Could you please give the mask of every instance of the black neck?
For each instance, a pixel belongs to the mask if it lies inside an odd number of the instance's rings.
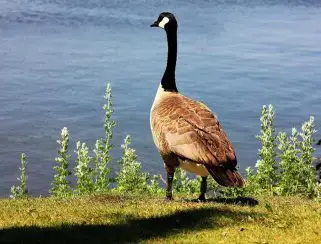
[[[164,74],[162,78],[161,83],[162,86],[165,91],[178,92],[176,85],[175,76],[176,63],[177,55],[177,28],[173,28],[175,29],[165,31],[167,35],[168,48],[168,52],[167,65]]]

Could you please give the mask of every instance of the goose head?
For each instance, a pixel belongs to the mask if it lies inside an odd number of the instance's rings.
[[[150,27],[159,27],[165,29],[165,31],[176,30],[177,30],[177,22],[175,17],[172,13],[166,12],[164,12],[160,14],[158,18]]]

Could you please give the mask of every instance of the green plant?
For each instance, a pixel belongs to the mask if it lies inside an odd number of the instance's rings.
[[[86,144],[84,143],[81,144],[79,140],[76,144],[76,154],[77,152],[76,166],[74,170],[74,173],[77,178],[77,182],[75,190],[75,193],[80,195],[83,194],[89,194],[93,192],[94,190],[93,174],[93,170],[91,167],[92,159],[93,158],[89,156],[89,150]]]
[[[313,141],[312,137],[316,132],[314,125],[314,117],[310,115],[309,121],[305,122],[302,126],[301,128],[302,132],[300,132],[301,141],[300,145],[302,152],[301,159],[302,163],[304,166],[305,172],[303,172],[304,177],[305,176],[307,187],[307,192],[312,195],[316,195],[319,190],[319,188],[315,180],[315,178],[316,172],[314,167],[313,169],[313,163],[316,158],[312,156],[315,150],[313,146],[312,145]]]
[[[275,133],[274,122],[275,113],[272,105],[262,107],[260,120],[261,124],[260,134],[257,138],[261,144],[258,154],[259,158],[256,165],[256,172],[250,167],[246,169],[247,174],[245,188],[222,188],[210,178],[208,182],[208,190],[216,196],[233,197],[251,195],[258,195],[264,193],[282,195],[294,195],[298,194],[313,197],[321,198],[321,184],[317,184],[315,180],[315,170],[312,166],[314,149],[312,145],[312,137],[315,132],[314,125],[314,119],[311,115],[309,120],[302,125],[300,133],[294,127],[290,136],[283,132]],[[78,182],[73,193],[78,194],[91,194],[96,192],[100,193],[109,191],[110,183],[114,181],[110,177],[111,169],[109,165],[112,159],[110,152],[113,147],[111,142],[113,135],[113,129],[116,124],[112,119],[113,110],[111,86],[107,84],[106,88],[104,110],[104,127],[105,137],[97,140],[95,144],[94,157],[89,156],[89,147],[84,143],[76,142],[76,149],[77,157],[74,172]],[[142,164],[138,162],[135,150],[130,147],[131,137],[127,135],[122,146],[123,151],[121,160],[119,160],[120,170],[117,175],[115,191],[123,193],[159,194],[164,192],[159,183],[162,179],[161,175],[150,175],[142,170]],[[53,167],[56,172],[51,185],[50,193],[54,196],[62,197],[69,196],[72,192],[68,178],[71,174],[69,167],[70,154],[68,154],[69,132],[65,126],[61,132],[61,138],[57,141],[60,147],[58,151],[59,156],[54,160],[58,163]],[[190,179],[185,171],[179,168],[175,172],[173,183],[173,190],[177,193],[190,194],[199,193],[201,177]],[[27,177],[26,173],[27,157],[22,153],[20,172],[20,186],[11,186],[11,198],[17,198],[27,196]]]
[[[190,179],[187,175],[186,171],[181,169],[182,168],[177,168],[174,175],[173,182],[173,191],[179,193],[187,193],[187,194],[199,192],[200,188],[200,177],[198,177],[194,179]]]
[[[300,168],[300,160],[299,155],[300,151],[299,147],[298,134],[297,130],[293,127],[291,137],[288,137],[286,133],[280,132],[278,136],[279,145],[278,147],[280,151],[280,168],[282,172],[280,181],[277,189],[278,193],[284,195],[293,194],[298,192],[300,182],[299,178]]]
[[[26,155],[23,152],[21,155],[21,167],[19,167],[20,173],[20,177],[16,179],[20,182],[20,184],[19,186],[15,186],[15,185],[11,187],[11,193],[10,197],[13,198],[20,198],[27,197],[28,192],[27,183],[28,176],[27,175],[26,168],[28,163]]]
[[[150,184],[148,186],[147,184],[148,193],[152,195],[156,195],[163,194],[165,193],[165,189],[161,187],[159,183],[162,178],[161,175],[153,175],[150,180]]]
[[[131,136],[127,135],[122,146],[123,152],[122,158],[118,161],[120,165],[120,170],[118,175],[116,179],[117,185],[116,191],[120,192],[141,193],[147,192],[148,185],[147,187],[148,174],[141,171],[141,164],[137,160],[137,156],[134,149],[130,148],[131,140]]]
[[[312,166],[314,159],[313,155],[314,149],[312,145],[312,136],[316,131],[314,128],[314,118],[312,117],[302,125],[302,131],[298,132],[294,127],[290,136],[283,132],[279,132],[277,138],[275,135],[275,130],[273,126],[274,112],[272,105],[263,106],[261,117],[261,135],[256,137],[260,140],[262,146],[258,153],[260,158],[258,161],[256,174],[250,167],[247,172],[247,182],[243,192],[254,194],[259,194],[265,192],[270,194],[287,195],[294,195],[298,194],[313,197],[319,195],[320,188],[315,181],[315,170]],[[279,157],[279,163],[275,160]]]
[[[314,128],[314,118],[310,116],[310,120],[306,122],[302,125],[302,131],[298,132],[295,128],[292,129],[292,133],[289,138],[286,133],[280,132],[278,136],[280,155],[280,162],[281,178],[277,188],[279,193],[283,195],[288,195],[301,194],[311,196],[316,195],[317,188],[317,184],[315,181],[315,170],[312,165],[314,159],[313,156],[314,149],[312,146],[312,136],[316,131]]]
[[[271,104],[267,106],[265,104],[262,109],[260,118],[261,124],[261,133],[257,137],[261,144],[261,148],[259,150],[259,159],[256,165],[257,169],[257,173],[255,177],[256,183],[263,189],[273,191],[272,189],[277,182],[279,177],[277,169],[276,155],[277,157],[276,149],[277,145],[276,142],[275,129],[273,125],[275,114],[273,106]]]
[[[312,145],[312,136],[316,131],[314,128],[314,118],[312,117],[302,125],[302,131],[298,132],[294,127],[291,134],[288,138],[287,133],[281,132],[275,137],[275,130],[273,123],[275,113],[272,105],[268,106],[263,106],[260,119],[261,123],[261,133],[257,138],[261,143],[261,147],[259,150],[259,159],[257,163],[257,170],[255,173],[251,167],[247,169],[247,178],[245,187],[241,189],[223,189],[221,192],[227,196],[233,196],[251,194],[257,195],[264,193],[282,195],[294,195],[298,194],[313,197],[319,196],[321,187],[315,182],[315,169],[311,166],[314,160],[313,155],[314,149]]]
[[[110,156],[110,151],[113,147],[111,143],[113,133],[112,129],[117,124],[111,118],[113,112],[112,97],[112,92],[109,82],[106,87],[106,93],[104,97],[106,102],[103,107],[105,113],[104,120],[104,124],[105,138],[101,138],[96,141],[94,152],[95,154],[94,160],[95,164],[94,177],[95,175],[95,192],[103,192],[107,191],[110,183],[109,175],[111,171],[109,164],[112,159],[111,154]]]
[[[301,130],[302,130],[299,134],[299,135],[301,138],[300,147],[302,151],[301,160],[302,158],[302,163],[311,166],[313,162],[315,159],[313,156],[313,154],[315,150],[313,146],[312,145],[313,141],[312,137],[316,132],[316,130],[314,128],[314,117],[312,116],[310,116],[309,121],[307,121],[302,125]]]
[[[58,143],[60,147],[58,151],[58,153],[59,157],[55,158],[57,165],[52,168],[57,172],[55,173],[52,183],[52,189],[51,187],[50,192],[53,196],[62,197],[67,196],[71,194],[71,189],[69,180],[66,178],[72,173],[69,169],[69,159],[70,157],[68,153],[69,134],[68,130],[65,126],[61,131],[61,136],[60,140],[57,140],[57,144]]]
[[[246,195],[259,195],[262,193],[262,189],[257,180],[256,179],[256,174],[254,170],[250,167],[246,168],[246,174],[245,179],[246,179],[243,193],[241,194]]]

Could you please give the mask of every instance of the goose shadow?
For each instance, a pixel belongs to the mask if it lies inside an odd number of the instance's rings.
[[[216,229],[223,225],[218,223],[223,219],[230,219],[229,223],[232,225],[246,220],[249,216],[254,217],[261,214],[248,211],[234,211],[226,209],[221,209],[213,207],[203,207],[205,208],[192,209],[176,212],[165,216],[161,216],[146,218],[138,218],[131,215],[116,214],[110,215],[106,215],[105,218],[115,218],[122,223],[112,224],[90,225],[85,223],[81,224],[64,224],[53,227],[39,227],[35,226],[27,227],[12,227],[0,230],[0,243],[92,243],[134,243],[155,238],[164,237],[184,232],[194,232],[207,229]]]
[[[245,206],[249,206],[253,207],[259,204],[259,201],[254,198],[250,197],[244,197],[228,198],[221,197],[217,198],[209,198],[204,201],[205,203],[209,203],[211,202],[216,203],[220,203],[236,205]],[[190,200],[184,199],[184,201],[191,202],[199,202],[199,200],[198,199],[194,199]]]

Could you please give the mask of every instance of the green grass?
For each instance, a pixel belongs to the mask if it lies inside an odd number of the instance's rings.
[[[138,242],[159,243],[278,243],[321,243],[321,204],[310,200],[301,199],[297,197],[282,197],[260,198],[255,206],[256,200],[244,201],[248,199],[221,199],[211,200],[206,203],[199,203],[186,200],[182,197],[178,197],[174,202],[166,202],[162,198],[114,195],[75,197],[62,199],[48,198],[35,198],[16,200],[0,199],[0,243],[107,243],[118,242],[134,243]]]

